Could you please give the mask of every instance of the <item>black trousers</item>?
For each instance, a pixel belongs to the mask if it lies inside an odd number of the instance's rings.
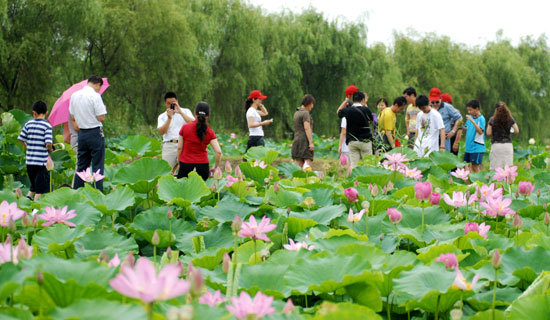
[[[30,182],[30,191],[39,194],[44,194],[50,192],[50,174],[48,170],[47,170],[45,166],[31,165],[27,165],[27,171]]]
[[[247,147],[245,153],[252,147],[259,146],[265,146],[265,142],[264,141],[263,136],[249,136],[249,141],[248,139]]]
[[[187,163],[179,162],[179,169],[177,177],[179,179],[184,177],[188,177],[189,173],[195,170],[202,178],[202,179],[206,181],[208,179],[210,171],[209,170],[209,164],[207,163]]]
[[[91,165],[92,172],[96,172],[99,168],[101,174],[104,174],[105,150],[105,141],[102,126],[90,129],[80,129],[78,132],[78,145],[77,168],[77,173],[87,169]],[[74,186],[74,190],[84,186],[84,181],[77,175],[75,175]],[[97,189],[103,192],[103,179],[94,183]]]

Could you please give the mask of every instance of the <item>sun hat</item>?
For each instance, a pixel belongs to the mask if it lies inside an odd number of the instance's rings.
[[[441,90],[438,88],[432,88],[430,91],[429,96],[429,100],[432,101],[436,101],[441,99]]]
[[[449,93],[444,93],[441,95],[441,99],[443,102],[452,103],[452,98]]]
[[[345,90],[345,95],[348,96],[352,95],[359,89],[355,86],[353,85],[348,86]]]
[[[260,90],[253,90],[250,94],[248,98],[249,99],[262,99],[262,100],[267,98],[268,97],[261,94]]]

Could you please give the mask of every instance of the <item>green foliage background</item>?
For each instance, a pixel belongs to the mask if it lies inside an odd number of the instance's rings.
[[[292,134],[292,114],[306,92],[318,98],[313,115],[316,134],[336,135],[340,126],[333,112],[343,99],[344,88],[352,83],[368,93],[371,109],[379,96],[391,101],[408,86],[414,86],[419,93],[427,94],[430,88],[436,86],[453,96],[455,106],[464,113],[465,103],[472,98],[480,98],[487,119],[493,112],[493,106],[498,100],[506,101],[523,131],[519,139],[547,138],[550,133],[542,124],[550,118],[544,107],[550,105],[550,51],[546,35],[536,39],[526,36],[516,47],[501,35],[483,47],[469,47],[451,42],[449,38],[434,35],[396,34],[390,47],[379,43],[367,46],[368,24],[343,21],[330,22],[320,13],[310,9],[298,14],[287,12],[268,15],[259,8],[239,0],[0,0],[0,110],[19,108],[29,111],[32,101],[43,99],[51,106],[66,87],[95,73],[109,78],[111,86],[104,96],[109,112],[106,128],[109,135],[116,136],[125,133],[155,133],[157,115],[163,111],[162,98],[166,91],[178,92],[181,106],[193,107],[198,100],[206,100],[213,106],[212,125],[217,131],[243,132],[246,128],[243,103],[249,91],[257,88],[269,96],[266,105],[275,121],[266,131],[268,136],[290,138]]]

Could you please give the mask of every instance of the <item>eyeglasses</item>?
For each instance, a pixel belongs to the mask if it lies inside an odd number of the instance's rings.
[[[439,101],[431,101],[430,104],[440,104],[441,102],[441,100],[437,100]]]

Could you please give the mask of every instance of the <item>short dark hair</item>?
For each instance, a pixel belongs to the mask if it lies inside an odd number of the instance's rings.
[[[421,107],[423,107],[429,105],[429,101],[428,97],[424,95],[421,95],[416,98],[416,106],[420,108]]]
[[[301,104],[303,107],[307,106],[312,103],[315,103],[316,101],[312,94],[305,94],[303,98]]]
[[[353,102],[361,102],[366,97],[364,93],[360,91],[356,91],[353,95],[353,99],[352,97]]]
[[[403,94],[410,95],[414,95],[416,98],[417,94],[416,91],[414,87],[410,87],[406,88],[403,92]]]
[[[384,102],[386,106],[389,106],[389,103],[387,99],[382,97],[378,99],[376,103],[376,107],[377,106],[382,102]]]
[[[407,101],[405,97],[404,96],[400,96],[395,98],[393,104],[399,106],[397,107],[402,107],[406,105],[407,103]]]
[[[466,104],[467,107],[470,107],[476,109],[480,109],[480,104],[479,100],[475,99],[473,99],[469,101]]]
[[[47,106],[45,102],[40,100],[39,100],[35,102],[34,103],[31,109],[39,115],[46,114],[47,112]]]
[[[177,101],[177,96],[175,92],[167,92],[164,96],[164,100],[166,100],[170,98],[175,98]]]
[[[103,80],[100,76],[96,75],[91,75],[93,76],[89,77],[87,82],[90,83],[103,85]]]

